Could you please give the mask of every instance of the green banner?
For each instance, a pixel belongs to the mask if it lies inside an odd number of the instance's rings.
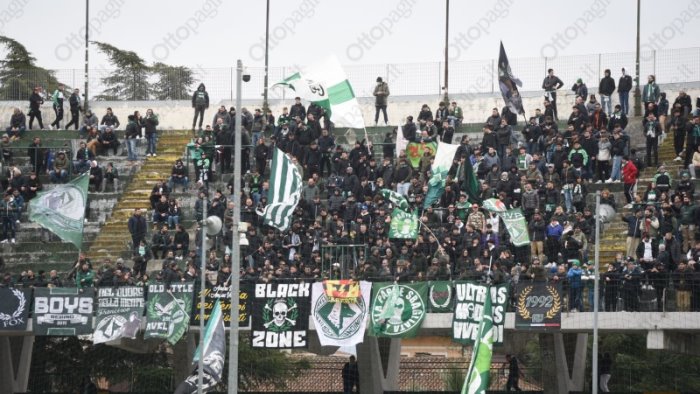
[[[388,189],[380,189],[380,195],[385,199],[392,203],[394,207],[402,210],[403,211],[408,212],[410,209],[408,202],[405,197],[392,190]]]
[[[162,283],[148,285],[147,313],[147,321],[144,339],[153,338],[165,339],[171,344],[176,344],[188,330],[190,319],[189,315],[192,307],[194,288],[194,283],[184,283],[167,285]]]
[[[60,185],[48,191],[39,193],[29,202],[29,219],[52,232],[65,241],[74,244],[78,249],[82,249],[84,215],[87,202],[87,192],[89,180],[89,175],[85,173],[69,183]]]
[[[109,287],[104,287],[97,289],[97,309],[95,326],[95,330],[93,334],[93,343],[96,344],[115,340],[123,337],[134,339],[140,328],[145,305],[144,288],[140,286],[125,286],[113,288]]]
[[[370,322],[370,335],[380,337],[403,338],[410,338],[416,336],[427,312],[427,297],[428,287],[427,283],[406,284],[374,283],[372,290],[373,295]]]
[[[58,288],[34,288],[33,330],[36,335],[61,336],[74,336],[92,334],[93,319],[94,289],[90,288]]]
[[[396,208],[392,212],[389,233],[389,238],[402,239],[416,239],[418,236],[419,228],[418,215],[415,213],[408,213]]]
[[[426,149],[428,149],[432,156],[434,155],[437,149],[437,143],[433,142],[425,143],[427,142],[409,142],[406,148],[406,154],[411,166],[416,169],[419,165],[421,157],[423,157]]]
[[[455,285],[455,306],[453,320],[453,341],[464,344],[472,345],[478,340],[479,324],[482,320],[487,296],[489,292],[492,304],[493,334],[493,342],[499,345],[503,343],[505,318],[509,297],[509,289],[507,284],[488,286],[482,283],[458,281]]]
[[[448,281],[435,281],[429,283],[428,298],[428,310],[432,313],[442,313],[453,312],[454,308],[454,293],[452,283]]]
[[[472,355],[469,368],[462,389],[462,394],[485,394],[489,387],[491,362],[492,360],[494,337],[493,332],[492,304],[491,297],[485,297],[482,316],[481,320],[479,324],[477,339],[473,347]]]
[[[513,245],[520,246],[528,245],[530,242],[526,221],[521,208],[517,208],[498,213],[501,219],[502,219],[509,234]]]

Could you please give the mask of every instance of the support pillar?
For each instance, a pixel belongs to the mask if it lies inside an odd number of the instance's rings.
[[[576,335],[576,339],[573,358],[573,367],[570,372],[566,349],[564,342],[564,334],[560,333],[555,333],[551,334],[539,334],[544,382],[554,382],[554,384],[545,385],[544,390],[544,394],[567,393],[573,391],[578,392],[582,392],[584,388],[585,378],[588,334],[583,333],[571,334]]]
[[[0,339],[0,393],[26,392],[28,384],[34,341],[34,336],[13,337],[3,336]],[[21,341],[21,348],[19,356],[12,353],[11,340],[17,341]]]
[[[363,343],[357,345],[357,359],[360,375],[360,388],[362,393],[381,393],[385,391],[390,391],[399,390],[398,382],[400,363],[401,339],[388,339],[365,336]],[[380,349],[380,342],[383,343]],[[388,347],[386,349],[384,341]]]

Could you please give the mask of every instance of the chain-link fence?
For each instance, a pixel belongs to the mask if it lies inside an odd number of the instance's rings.
[[[514,74],[524,82],[521,91],[539,91],[547,69],[552,68],[565,84],[564,89],[568,89],[580,77],[589,88],[596,88],[606,69],[611,69],[613,78],[617,80],[623,66],[629,75],[634,75],[635,52],[620,52],[551,57],[514,58],[510,61]],[[381,76],[390,84],[392,96],[434,95],[443,93],[444,79],[444,62],[429,62],[424,63],[357,65],[346,65],[344,68],[357,97],[371,97],[376,77]],[[641,82],[645,83],[647,74],[655,74],[659,83],[666,84],[700,81],[700,47],[644,51],[640,52],[640,68]],[[449,62],[449,93],[455,97],[498,92],[497,59],[491,59]],[[201,81],[206,85],[212,101],[233,100],[235,95],[235,68],[206,68],[198,67],[192,70],[195,80],[190,89],[194,89]],[[243,98],[247,100],[262,100],[265,72],[263,67],[248,67],[252,79],[241,87]],[[89,96],[93,97],[102,93],[107,87],[104,82],[104,78],[111,76],[114,70],[103,68],[89,70]],[[71,87],[84,88],[85,76],[83,69],[60,69],[54,71],[57,80]],[[270,67],[268,73],[270,86],[286,77],[303,70],[296,67]],[[269,99],[290,99],[290,93],[282,89],[269,89]],[[23,97],[10,89],[3,89],[4,95],[0,100],[7,100],[13,97]],[[144,85],[126,76],[120,84],[136,87]],[[173,75],[174,71],[168,75],[168,79],[176,81],[183,80],[187,75]],[[177,93],[172,99],[189,100],[183,94]],[[147,81],[152,84],[158,82],[157,76],[151,75]],[[37,75],[35,84],[42,85],[47,83]],[[54,86],[44,86],[48,91],[53,91]],[[149,99],[156,99],[156,94],[149,94]]]

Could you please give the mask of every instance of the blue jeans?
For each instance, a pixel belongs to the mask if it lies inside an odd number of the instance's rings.
[[[68,177],[68,172],[65,170],[59,170],[57,173],[55,170],[51,170],[49,173],[51,181],[54,183],[62,183],[66,181]]]
[[[605,112],[607,115],[612,114],[612,101],[611,96],[601,95],[602,107]]]
[[[258,142],[262,134],[262,132],[258,132],[253,132],[252,135],[252,146],[255,147],[257,146]]]
[[[127,142],[128,156],[128,160],[133,161],[137,160],[136,149],[136,139],[127,139],[126,142]]]
[[[566,212],[570,212],[573,210],[572,199],[572,188],[570,187],[563,190],[565,201]]]
[[[185,188],[187,188],[188,184],[188,176],[184,176],[181,178],[176,177],[171,175],[168,185],[171,191],[174,190],[174,187],[176,184],[181,185]]]
[[[155,133],[152,133],[146,136],[147,140],[147,147],[146,154],[155,154],[156,152],[156,148],[157,138]]]
[[[627,115],[629,111],[629,92],[619,92],[619,97],[621,109],[624,114]]]
[[[612,180],[620,180],[621,178],[621,164],[622,156],[613,156],[613,161],[611,177]]]
[[[179,216],[175,215],[170,215],[172,216],[168,216],[168,222],[169,228],[173,229],[174,228],[179,224]]]
[[[15,228],[15,219],[11,217],[7,217],[3,218],[3,239],[11,239],[16,237]]]
[[[583,288],[570,288],[569,311],[577,309],[581,312],[583,312],[582,292]]]

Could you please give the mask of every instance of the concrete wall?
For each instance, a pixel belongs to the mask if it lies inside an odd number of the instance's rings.
[[[100,119],[107,107],[111,107],[120,120],[125,126],[128,115],[139,109],[143,115],[146,109],[151,108],[159,115],[161,129],[189,129],[192,124],[193,113],[190,101],[137,101],[91,102],[90,106]],[[490,114],[492,107],[503,108],[503,101],[500,94],[464,94],[451,97],[463,108],[466,123],[484,122]],[[422,104],[428,104],[434,113],[443,97],[436,95],[424,96],[391,96],[388,105],[389,124],[401,124],[408,115],[418,116]],[[7,127],[14,107],[18,107],[27,113],[28,109],[28,101],[0,101],[0,123],[3,129]],[[535,108],[543,108],[543,96],[541,92],[522,92],[526,114],[533,114]],[[570,105],[575,100],[571,91],[562,88],[558,97],[558,107],[562,116],[570,114]],[[374,102],[372,98],[359,98],[366,125],[370,126],[374,124]],[[211,106],[205,114],[205,124],[210,123],[219,104],[228,107],[235,105],[232,100],[224,100]],[[294,100],[272,100],[269,105],[276,116],[280,114],[282,107],[292,105]],[[46,126],[56,118],[50,104],[45,104],[42,111]],[[700,84],[696,83],[683,84],[693,99],[700,95]],[[672,103],[679,89],[679,85],[661,85],[666,92]],[[244,100],[243,105],[252,110],[261,106],[261,101]],[[63,125],[69,121],[70,113],[65,113]],[[613,99],[613,104],[618,103],[616,94]]]

